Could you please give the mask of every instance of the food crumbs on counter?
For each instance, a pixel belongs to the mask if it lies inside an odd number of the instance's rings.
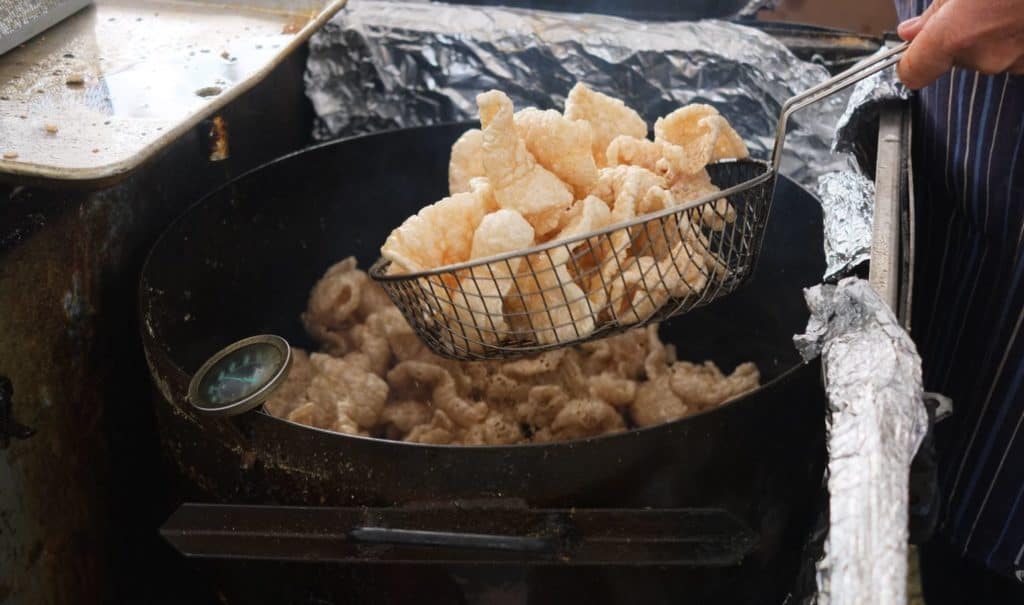
[[[231,56],[229,52],[225,50],[220,53],[220,57],[227,60],[231,58]]]
[[[12,160],[17,158],[19,154],[16,152],[10,151],[8,151],[3,153],[3,159],[8,160]]]
[[[66,84],[70,86],[76,86],[84,84],[85,80],[84,74],[78,73],[72,73],[67,76],[66,80]]]
[[[95,154],[100,152],[100,150],[99,148],[95,148],[90,151]]]
[[[196,95],[203,98],[210,97],[218,95],[222,92],[222,88],[215,86],[208,86],[198,89],[195,93]]]
[[[52,134],[54,134],[58,132],[58,128],[56,124],[48,123],[44,125],[44,129],[47,133]]]

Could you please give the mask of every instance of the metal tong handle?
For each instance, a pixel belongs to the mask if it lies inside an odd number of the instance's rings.
[[[772,171],[777,172],[780,164],[788,122],[791,115],[809,105],[815,103],[899,62],[909,45],[908,41],[861,61],[833,77],[788,99],[781,108],[772,155]]]

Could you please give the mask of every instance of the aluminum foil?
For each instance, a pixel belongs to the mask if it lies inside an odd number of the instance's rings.
[[[759,11],[764,10],[770,11],[775,9],[778,5],[779,0],[752,0],[739,12],[739,17],[754,17]]]
[[[650,122],[686,103],[701,102],[715,105],[747,141],[754,156],[767,157],[772,146],[779,108],[786,98],[827,78],[824,67],[801,61],[771,36],[747,27],[719,21],[683,22],[644,22],[600,15],[561,13],[411,2],[366,1],[353,2],[311,39],[305,86],[317,115],[314,136],[320,140],[403,127],[476,119],[475,95],[492,87],[506,91],[518,107],[562,108],[569,89],[578,81],[621,98]],[[821,173],[842,168],[847,162],[829,151],[836,124],[846,105],[844,97],[833,97],[798,114],[787,140],[782,171],[811,188]]]
[[[827,265],[825,281],[847,273],[859,264],[870,258],[874,204],[874,183],[861,173],[854,161],[846,170],[823,174],[818,178],[817,191],[824,209],[825,250]],[[909,98],[909,91],[899,82],[895,69],[890,68],[873,75],[855,85],[847,103],[847,107],[837,122],[831,150],[851,157],[863,158],[868,149],[872,149],[877,129],[872,127],[877,123],[880,108],[887,103],[901,102]],[[884,47],[878,53],[886,51]]]
[[[826,390],[829,401],[828,440],[829,454],[830,529],[823,558],[818,564],[818,605],[904,605],[906,601],[909,466],[926,432],[928,420],[923,400],[921,362],[914,344],[885,303],[863,279],[846,278],[836,286],[826,285],[810,288],[805,295],[811,314],[806,333],[793,340],[806,359],[821,355]]]
[[[825,173],[818,178],[817,193],[823,208],[824,244],[827,267],[824,277],[826,281],[843,276],[870,258],[872,239],[872,227],[875,189],[873,182],[855,169]]]
[[[904,101],[910,98],[911,93],[899,80],[895,68],[888,68],[869,77],[855,85],[849,97],[846,108],[836,124],[836,132],[833,142],[833,151],[858,153],[858,141],[863,134],[870,131],[868,125],[877,121],[880,107],[888,103]],[[882,53],[889,49],[884,46],[876,52]]]

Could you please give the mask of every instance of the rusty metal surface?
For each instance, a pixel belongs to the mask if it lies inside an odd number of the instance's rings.
[[[102,181],[130,171],[255,84],[345,4],[345,0],[259,0],[211,2],[199,0],[101,0],[0,58],[0,176],[11,178],[46,178],[75,181]]]
[[[12,418],[37,431],[30,439],[12,440],[7,450],[0,450],[0,601],[6,605],[92,605],[98,603],[206,603],[196,581],[160,541],[155,529],[172,509],[173,484],[166,481],[151,402],[152,387],[139,343],[135,310],[135,291],[144,256],[164,226],[204,191],[256,165],[308,143],[312,112],[301,90],[305,51],[290,56],[264,81],[221,112],[232,142],[231,155],[222,161],[210,162],[210,124],[201,124],[187,132],[152,163],[133,173],[116,187],[91,192],[0,184],[0,343],[0,375],[9,377],[14,387]],[[168,175],[189,175],[169,180]]]

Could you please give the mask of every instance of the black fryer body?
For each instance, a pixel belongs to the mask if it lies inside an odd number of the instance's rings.
[[[296,346],[310,347],[298,318],[313,284],[328,266],[352,254],[367,268],[390,229],[421,206],[445,196],[449,147],[466,125],[416,128],[323,145],[274,162],[217,190],[191,209],[164,234],[147,261],[140,289],[141,328],[150,367],[163,398],[156,403],[163,443],[183,479],[182,498],[216,502],[350,506],[390,506],[461,499],[512,499],[539,507],[700,507],[724,509],[739,517],[758,537],[758,544],[742,566],[718,570],[646,571],[667,594],[736,594],[719,602],[779,602],[792,583],[818,501],[824,465],[824,398],[817,364],[803,365],[790,341],[808,319],[801,288],[817,283],[824,268],[820,209],[811,195],[781,177],[760,263],[752,280],[731,297],[662,325],[662,338],[677,345],[681,359],[713,359],[727,371],[743,361],[756,361],[768,385],[714,411],[664,425],[578,442],[506,447],[469,448],[414,445],[334,434],[289,423],[258,412],[234,419],[196,417],[184,399],[189,377],[210,354],[231,341],[258,333],[280,333]],[[613,583],[616,576],[594,571],[532,571],[535,586],[590,574]],[[388,571],[363,571],[367,577],[388,577]],[[596,602],[615,593],[610,584]],[[621,578],[642,572],[619,570]],[[529,602],[550,602],[537,595]]]

